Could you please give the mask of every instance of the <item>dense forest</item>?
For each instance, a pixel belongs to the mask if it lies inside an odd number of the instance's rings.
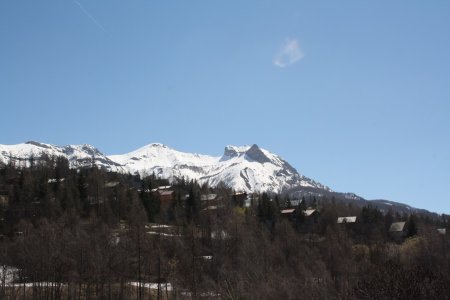
[[[314,195],[292,200],[287,196],[262,193],[249,195],[221,186],[213,188],[183,179],[166,180],[151,174],[145,178],[138,175],[110,173],[100,169],[93,163],[90,168],[70,169],[67,159],[59,157],[31,158],[22,168],[13,163],[0,166],[0,299],[213,299],[450,299],[450,266],[449,241],[450,217],[445,215],[434,218],[418,214],[399,214],[393,211],[382,211],[370,206],[362,208]]]

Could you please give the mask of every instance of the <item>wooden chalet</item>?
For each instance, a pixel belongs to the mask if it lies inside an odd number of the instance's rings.
[[[307,208],[309,209],[303,210],[303,214],[306,218],[307,217],[317,216],[319,213],[317,209]]]
[[[294,214],[296,210],[295,208],[290,208],[288,209],[284,209],[280,211],[280,212],[282,216],[288,216]]]
[[[174,205],[175,201],[175,194],[171,186],[160,186],[160,187],[152,189],[151,191],[152,195],[158,199],[160,203],[160,210],[161,216],[166,217],[168,217],[169,213],[169,209]]]
[[[319,216],[320,214],[318,209],[309,208],[307,209],[302,211],[304,218],[303,217],[305,226],[306,225],[310,225],[317,224],[319,219]]]
[[[205,211],[216,210],[221,207],[223,206],[222,199],[221,197],[216,194],[212,193],[211,194],[207,194],[203,195],[200,196],[201,203],[201,207],[202,211]]]
[[[245,192],[235,192],[232,197],[235,204],[240,206],[243,207],[248,207],[250,206],[249,195]]]
[[[389,229],[389,233],[392,238],[398,241],[401,241],[406,235],[406,225],[405,227],[406,222],[395,222],[393,223],[392,223]]]

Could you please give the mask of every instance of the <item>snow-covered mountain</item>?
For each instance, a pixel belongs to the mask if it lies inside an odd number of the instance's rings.
[[[288,163],[278,156],[255,145],[242,147],[230,146],[225,147],[224,154],[219,157],[181,152],[157,143],[148,145],[127,154],[106,156],[93,146],[87,145],[78,145],[58,146],[34,142],[28,142],[23,144],[11,145],[0,145],[0,161],[7,164],[12,158],[16,164],[26,165],[31,156],[39,157],[45,154],[49,156],[61,156],[66,157],[73,168],[91,166],[93,159],[97,166],[109,171],[136,173],[144,176],[153,174],[171,180],[179,178],[195,179],[202,183],[207,183],[212,186],[216,186],[221,182],[237,191],[256,192],[264,191],[277,193],[296,188],[316,189],[331,192],[330,188],[300,174]]]
[[[280,157],[256,145],[239,147],[233,146],[226,146],[222,156],[212,156],[180,152],[158,143],[151,144],[126,154],[106,156],[96,148],[90,145],[75,145],[59,146],[36,142],[29,142],[15,145],[0,145],[0,165],[7,164],[11,161],[17,167],[29,166],[32,156],[36,160],[45,155],[49,157],[61,156],[67,159],[71,168],[91,167],[94,162],[97,167],[109,171],[134,174],[138,173],[143,176],[152,174],[171,180],[175,180],[179,178],[195,179],[200,183],[207,183],[211,186],[216,186],[221,182],[237,191],[286,193],[293,199],[299,199],[305,196],[325,197],[341,202],[363,207],[369,204],[386,212],[390,210],[402,213],[418,212],[429,213],[428,211],[415,208],[408,205],[387,200],[366,200],[359,196],[352,193],[345,193],[333,192],[330,188],[300,174],[287,162]]]
[[[128,154],[108,156],[111,160],[121,165],[131,173],[137,173],[144,175],[154,174],[163,178],[179,178],[183,177],[197,180],[201,183],[207,183],[211,186],[216,186],[221,182],[238,191],[252,192],[256,191],[281,192],[297,186],[308,187],[331,191],[328,187],[314,181],[300,174],[285,161],[278,156],[260,148],[256,145],[239,147],[233,146],[227,146],[222,156],[218,157],[180,152],[160,144],[150,144]]]
[[[59,146],[31,141],[29,142],[13,145],[0,145],[0,162],[7,164],[11,159],[16,166],[28,166],[30,162],[30,158],[33,157],[37,159],[45,155],[49,157],[56,156],[61,156],[67,158],[71,168],[78,168],[92,166],[92,160],[94,160],[96,165],[108,171],[122,172],[126,171],[123,167],[111,160],[94,147],[90,145],[75,145]]]

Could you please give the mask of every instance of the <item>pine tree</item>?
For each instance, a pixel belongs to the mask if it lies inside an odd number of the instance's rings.
[[[413,214],[411,214],[408,219],[407,224],[407,237],[411,237],[417,235],[418,231],[417,225],[416,218]]]

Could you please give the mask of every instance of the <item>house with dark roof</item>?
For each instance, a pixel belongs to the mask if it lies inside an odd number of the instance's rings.
[[[160,211],[163,216],[169,209],[171,207],[174,205],[175,198],[175,194],[173,190],[171,190],[171,186],[162,186],[151,190],[152,194],[159,200],[160,204]]]
[[[235,204],[240,206],[243,207],[250,207],[251,203],[251,199],[250,195],[245,192],[235,192],[232,197]]]

